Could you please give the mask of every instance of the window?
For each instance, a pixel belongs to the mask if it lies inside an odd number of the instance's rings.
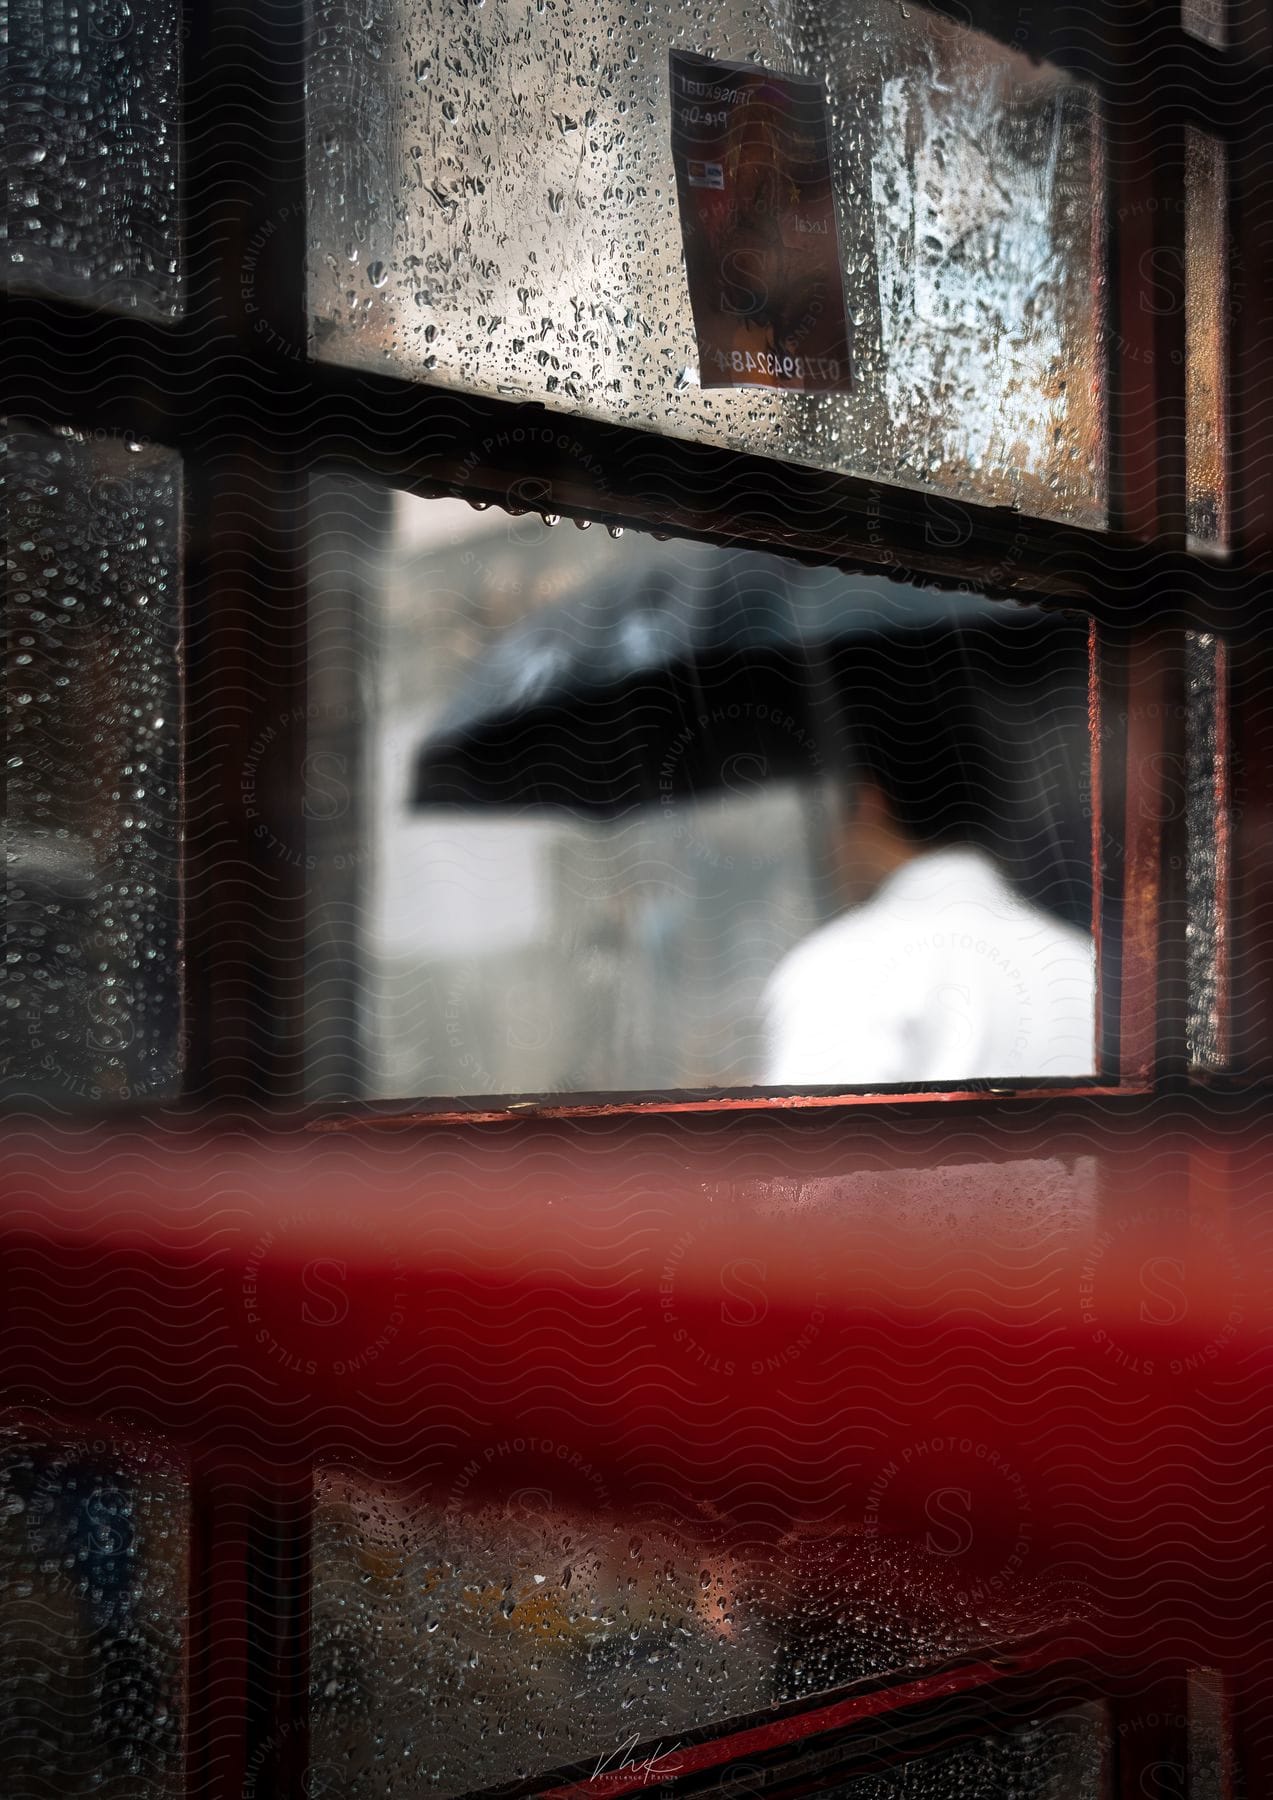
[[[1037,58],[1027,23],[1008,46],[927,9],[872,2],[830,9],[732,4],[705,39],[672,8],[665,19],[612,17],[606,9],[536,10],[514,27],[387,0],[367,13],[338,1],[316,7],[309,65],[310,301],[316,350],[327,359],[420,376],[463,391],[546,403],[559,416],[581,413],[951,495],[1099,526],[1105,506],[1101,289],[1101,124],[1094,89]],[[670,171],[668,47],[828,76],[834,171],[857,379],[852,396],[796,405],[762,387],[706,391],[700,384]]]
[[[86,305],[115,307],[157,320],[179,317],[182,307],[178,252],[180,9],[170,0],[18,0],[8,21],[14,159],[10,162],[6,279],[11,288],[55,294]]]
[[[1188,501],[1190,542],[1194,548],[1222,551],[1227,547],[1227,473],[1226,469],[1227,345],[1230,299],[1228,288],[1224,143],[1196,129],[1189,129],[1186,141],[1186,278],[1189,309],[1186,328]]]
[[[180,463],[171,452],[124,435],[83,433],[64,426],[51,431],[6,430],[3,446],[9,539],[6,698],[6,989],[3,1078],[7,1098],[70,1105],[161,1096],[174,1090],[179,1071],[178,876],[178,616]]]
[[[1270,1063],[1268,633],[1258,608],[1272,527],[1260,460],[1270,421],[1263,61],[1252,9],[883,4],[729,6],[717,16],[518,6],[132,6],[21,10],[17,201],[10,242],[7,952],[0,1642],[20,1775],[40,1791],[279,1793],[807,1793],[1105,1800],[1143,1788],[1243,1800],[1269,1789],[1273,1740],[1259,1653],[1273,1620],[1258,1514],[1268,1482],[1264,1091]],[[841,982],[789,962],[907,871],[954,853],[1014,909],[1016,939],[920,919]],[[711,85],[744,141],[675,163],[678,52],[742,73]],[[702,381],[693,232],[746,260],[707,298],[736,319],[737,385]],[[797,369],[790,300],[842,291],[853,369]],[[956,960],[893,1020],[911,1061],[849,1059],[889,1035],[856,1019],[905,995],[914,948]],[[1007,989],[1008,1051],[959,1057],[981,965]],[[1042,932],[1067,1015],[1048,1024],[1017,949]],[[827,1059],[804,1020],[841,1016]]]
[[[310,1079],[326,1093],[353,1079],[371,1097],[694,1090],[1090,1077],[1095,1073],[1089,631],[1086,620],[834,570],[803,569],[764,552],[551,527],[540,514],[361,492],[325,477],[314,494],[314,622],[304,832],[278,854],[303,852],[314,877],[313,971],[347,996],[343,1011],[315,993]]]
[[[6,1685],[4,1755],[13,1791],[34,1791],[52,1768],[67,1780],[120,1792],[140,1782],[160,1796],[181,1794],[185,1699],[185,1613],[189,1570],[189,1501],[186,1474],[156,1447],[65,1433],[31,1420],[5,1426],[0,1437],[0,1560],[5,1588],[0,1623]]]

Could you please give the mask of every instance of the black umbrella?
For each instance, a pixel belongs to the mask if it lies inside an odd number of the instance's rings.
[[[678,542],[659,547],[625,582],[583,588],[507,630],[474,664],[416,755],[412,796],[416,807],[563,809],[575,815],[612,818],[645,806],[751,788],[762,782],[870,772],[887,790],[904,819],[921,838],[962,837],[996,850],[1028,887],[1066,913],[1084,912],[1088,892],[1086,627],[1080,622],[1032,608],[829,569],[808,569],[768,554]]]

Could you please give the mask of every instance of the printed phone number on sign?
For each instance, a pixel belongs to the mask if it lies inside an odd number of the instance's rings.
[[[824,380],[839,380],[841,371],[840,361],[835,358],[804,357],[788,355],[784,356],[769,352],[747,352],[736,349],[729,353],[718,349],[711,356],[722,372],[727,368],[735,372],[762,373],[771,375]]]

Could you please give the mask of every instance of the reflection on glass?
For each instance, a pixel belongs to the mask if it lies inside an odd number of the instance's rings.
[[[0,1034],[0,1089],[8,1099],[89,1104],[171,1092],[178,1073],[178,689],[180,463],[175,453],[121,437],[15,430],[4,435],[8,524],[6,623],[6,994]]]
[[[98,1795],[104,1800],[166,1799],[183,1793],[185,1693],[185,1623],[188,1607],[189,1498],[184,1472],[156,1453],[86,1441],[58,1440],[26,1426],[1,1426],[0,1431],[0,1689],[5,1697],[0,1724],[0,1757],[10,1795]]]
[[[1192,35],[1218,48],[1225,48],[1228,43],[1228,27],[1227,22],[1228,0],[1182,0],[1181,18],[1184,29]]]
[[[1091,1073],[1093,1012],[1086,627],[1060,616],[702,545],[549,527],[539,518],[400,497],[394,520],[328,488],[314,514],[315,670],[307,860],[314,873],[313,964],[354,980],[343,1009],[317,1006],[311,1035],[318,1090],[330,1096],[459,1095],[1047,1078]]]
[[[1187,525],[1191,549],[1223,552],[1228,546],[1227,416],[1228,306],[1228,238],[1226,162],[1223,142],[1190,126],[1186,131],[1186,323]]]
[[[482,1449],[428,1499],[339,1470],[317,1472],[313,1563],[311,1753],[315,1764],[339,1772],[346,1800],[367,1800],[389,1793],[453,1796],[581,1763],[589,1775],[662,1746],[669,1753],[689,1731],[874,1676],[940,1664],[1039,1623],[1040,1601],[1012,1581],[964,1594],[949,1560],[924,1550],[924,1524],[911,1536],[871,1529],[809,1536],[794,1531],[762,1545],[753,1530],[742,1544],[706,1519],[671,1528],[608,1515],[603,1477],[583,1449],[534,1437]],[[1058,1774],[1084,1765],[1085,1745],[1043,1734],[1021,1739],[1021,1757],[992,1755],[986,1771],[1027,1776],[1055,1763]],[[947,1799],[963,1787],[932,1785],[914,1791]],[[510,1493],[506,1456],[516,1453],[520,1473]],[[498,1499],[482,1500],[482,1481],[503,1483]],[[1071,1800],[1090,1792],[1082,1786],[1054,1790]],[[1005,1788],[973,1787],[997,1798]]]
[[[734,0],[706,25],[669,1],[619,17],[606,5],[528,9],[498,0],[478,12],[440,2],[318,0],[308,62],[311,316],[320,356],[634,425],[1090,525],[1105,523],[1101,277],[1100,125],[1093,93],[1060,70],[917,5],[857,0],[833,8]],[[706,390],[700,385],[672,162],[667,57],[679,49],[827,81],[845,292],[854,328],[855,393],[806,397],[766,389]]]
[[[5,266],[7,286],[133,311],[153,319],[172,319],[182,311],[178,256],[179,139],[178,135],[180,8],[175,0],[13,0],[8,9],[7,100],[10,155],[8,226]]]

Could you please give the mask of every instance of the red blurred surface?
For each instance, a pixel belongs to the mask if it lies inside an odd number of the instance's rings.
[[[578,1509],[787,1541],[826,1533],[941,1534],[941,1492],[964,1494],[976,1541],[942,1570],[965,1584],[999,1571],[1027,1521],[1020,1568],[1071,1571],[1098,1596],[1102,1631],[1142,1643],[1177,1634],[1183,1655],[1244,1655],[1265,1643],[1273,1593],[1267,1560],[1269,1472],[1273,1464],[1267,1147],[1252,1130],[1137,1123],[991,1123],[957,1139],[902,1116],[783,1123],[643,1120],[355,1135],[180,1126],[6,1133],[4,1384],[10,1405],[162,1435],[200,1453],[231,1451],[291,1480],[316,1461],[348,1463],[430,1493],[485,1501],[548,1470]]]
[[[1273,1144],[1251,1118],[1209,1121],[1135,1099],[1093,1115],[1061,1101],[968,1111],[942,1107],[544,1121],[341,1133],[179,1120],[94,1128],[10,1123],[1,1145],[4,1402],[63,1427],[156,1441],[188,1459],[196,1489],[189,1755],[195,1789],[228,1800],[256,1778],[245,1724],[260,1713],[279,1783],[305,1780],[310,1585],[307,1537],[315,1469],[341,1468],[413,1508],[477,1509],[548,1493],[555,1513],[600,1542],[671,1530],[718,1575],[748,1558],[756,1597],[832,1643],[842,1599],[874,1557],[906,1565],[895,1592],[874,1596],[896,1621],[918,1604],[953,1648],[1052,1629],[1067,1655],[1131,1694],[1113,1728],[1126,1781],[1178,1754],[1183,1667],[1204,1662],[1225,1672],[1249,1795],[1273,1792],[1273,1579],[1268,1552],[1273,1440],[1273,1237],[1266,1204]],[[751,1743],[743,1727],[703,1767]],[[1079,1691],[1059,1676],[1047,1705]]]

